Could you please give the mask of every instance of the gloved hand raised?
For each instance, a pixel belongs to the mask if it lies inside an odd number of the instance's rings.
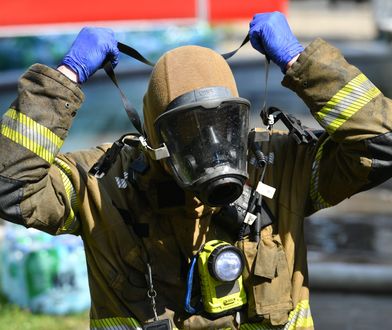
[[[303,47],[298,41],[292,32],[284,15],[279,12],[268,13],[256,14],[250,24],[250,28],[249,33],[252,46],[257,50],[268,57],[281,68],[282,73],[286,72],[288,63],[295,57],[305,49]]]
[[[107,58],[111,61],[113,66],[117,66],[119,51],[117,47],[117,41],[112,30],[107,28],[98,28],[88,27],[81,30],[72,45],[70,49],[63,59],[60,65],[64,65],[75,71],[78,76],[78,82],[83,83],[101,67]]]

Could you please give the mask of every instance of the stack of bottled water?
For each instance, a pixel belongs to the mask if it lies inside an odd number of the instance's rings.
[[[0,267],[1,289],[4,295],[12,302],[23,308],[27,308],[36,313],[40,313],[61,315],[81,312],[89,308],[90,302],[87,274],[87,269],[82,240],[78,237],[71,235],[52,236],[34,229],[29,229],[10,223],[5,222],[0,252]]]

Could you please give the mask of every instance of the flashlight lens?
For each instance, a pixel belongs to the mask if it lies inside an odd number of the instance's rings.
[[[215,266],[215,273],[218,278],[222,281],[227,281],[227,282],[236,280],[242,273],[243,267],[242,259],[239,254],[235,251],[231,250],[224,250],[216,257]]]

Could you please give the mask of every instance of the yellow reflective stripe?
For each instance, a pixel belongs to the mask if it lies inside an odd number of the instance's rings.
[[[302,300],[296,305],[295,309],[290,312],[287,323],[283,326],[273,326],[266,321],[257,323],[245,323],[240,325],[240,330],[291,330],[305,328],[310,328],[314,327],[313,321],[308,300]],[[90,328],[93,330],[102,330],[111,329],[115,330],[120,329],[134,329],[141,330],[142,328],[139,322],[133,318],[124,318],[116,317],[118,318],[90,319]]]
[[[4,122],[1,128],[1,134],[16,143],[21,145],[34,153],[46,161],[50,163],[54,160],[54,155],[49,152],[44,148],[33,141],[22,135],[16,131],[4,125]]]
[[[289,315],[289,320],[287,324],[285,325],[284,330],[292,330],[296,329],[313,327],[314,325],[311,313],[309,302],[309,300],[303,300],[298,303],[296,307]]]
[[[243,330],[282,330],[284,329],[283,326],[272,326],[270,323],[266,322],[260,322],[258,323],[245,323],[240,325],[240,329]]]
[[[315,116],[321,125],[326,129],[329,134],[333,133],[349,119],[353,115],[381,93],[379,89],[373,85],[373,84],[365,75],[361,73],[347,84],[333,96]]]
[[[43,159],[50,163],[52,163],[55,156],[58,153],[64,141],[47,128],[33,120],[24,114],[19,112],[14,109],[10,109],[4,114],[1,126],[1,134],[18,144],[33,152]]]
[[[95,319],[90,319],[90,330],[142,330],[142,326],[140,324],[137,320],[133,318],[128,318],[117,317],[113,318]],[[172,325],[172,329],[175,330],[179,330],[178,328]]]
[[[330,134],[334,132],[342,125],[353,115],[359,110],[365,106],[368,103],[375,97],[380,94],[380,91],[375,87],[371,88],[367,93],[362,96],[362,98],[355,101],[346,109],[341,112],[340,116],[330,123],[330,125],[326,128],[327,130]]]
[[[18,121],[26,126],[31,128],[39,134],[44,137],[51,141],[57,148],[61,148],[62,144],[63,144],[63,140],[47,128],[44,126],[36,122],[35,121],[24,114],[15,110],[16,109],[10,109],[5,113],[5,117],[6,116],[17,121]]]
[[[322,109],[317,114],[320,119],[323,119],[328,116],[329,112],[334,112],[334,106],[338,105],[344,98],[348,96],[356,90],[354,88],[359,86],[368,80],[364,74],[359,74],[358,76],[353,79],[348,83],[332,97]]]
[[[331,205],[324,200],[319,191],[319,172],[320,162],[322,157],[323,151],[324,146],[326,143],[330,138],[329,136],[320,146],[317,151],[314,161],[312,165],[311,182],[310,191],[310,195],[313,205],[313,206],[316,211],[321,209],[330,207]]]
[[[136,319],[132,318],[115,317],[115,318],[93,319],[90,320],[90,328],[93,330],[104,330],[108,329],[113,330],[142,330],[142,328],[140,324]]]
[[[70,179],[71,177],[71,170],[69,166],[65,162],[58,158],[55,158],[54,163],[59,169],[66,193],[66,194],[71,206],[70,211],[66,220],[63,226],[59,230],[56,234],[66,233],[70,233],[75,232],[79,224],[76,217],[76,213],[78,212],[79,207],[79,203],[77,197],[76,191]]]

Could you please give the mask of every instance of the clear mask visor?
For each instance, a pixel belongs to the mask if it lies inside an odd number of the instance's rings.
[[[183,106],[167,112],[157,118],[155,124],[162,142],[166,144],[170,154],[169,163],[179,184],[184,187],[189,187],[220,176],[247,176],[246,169],[247,140],[249,123],[248,114],[250,105],[247,100],[239,98],[233,98],[228,100],[203,104],[193,104],[189,106]]]

